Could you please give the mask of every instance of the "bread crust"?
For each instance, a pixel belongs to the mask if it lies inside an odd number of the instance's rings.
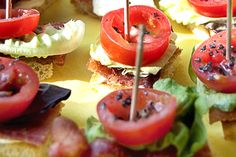
[[[220,121],[222,124],[222,126],[224,134],[224,138],[227,140],[236,140],[236,109],[230,112],[224,112],[216,108],[211,107],[209,113],[209,118],[210,124],[212,124],[218,121]]]

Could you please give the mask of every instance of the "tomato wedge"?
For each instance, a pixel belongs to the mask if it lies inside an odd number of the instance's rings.
[[[236,92],[236,67],[235,62],[236,52],[234,48],[231,53],[231,57],[229,61],[226,60],[226,32],[224,31],[213,36],[207,40],[202,43],[195,51],[192,57],[191,61],[193,70],[201,81],[206,84],[206,86],[217,91],[229,93],[230,92]],[[232,29],[232,41],[231,45],[236,48],[236,29]]]
[[[134,66],[135,64],[135,59],[138,33],[139,31],[137,27],[139,24],[143,24],[146,26],[146,30],[144,38],[144,48],[142,65],[146,65],[152,63],[156,61],[163,55],[169,44],[170,39],[171,35],[171,25],[168,19],[161,11],[151,7],[145,6],[130,6],[130,38],[131,38],[129,42],[124,39],[124,26],[123,9],[115,10],[108,13],[102,18],[101,27],[101,31],[100,38],[102,46],[111,60],[124,64]]]
[[[227,0],[188,0],[188,1],[193,8],[200,14],[209,17],[226,17],[227,13]],[[233,14],[236,15],[236,0],[233,0]]]
[[[37,28],[40,16],[40,14],[37,10],[33,9],[28,10],[24,9],[16,9],[12,11],[12,18],[6,19],[5,18],[5,11],[4,9],[0,9],[0,39],[4,39],[18,37],[31,33]]]
[[[17,117],[18,116],[28,107],[34,98],[37,93],[39,86],[39,81],[36,73],[26,64],[19,60],[0,57],[0,122],[4,122]]]
[[[145,144],[149,144],[155,142],[163,137],[167,133],[168,133],[172,126],[175,118],[177,105],[175,97],[167,93],[148,88],[143,88],[138,90],[138,103],[136,106],[136,116],[134,121],[129,121],[129,114],[131,101],[132,89],[126,89],[115,91],[111,93],[105,97],[99,102],[97,106],[97,110],[99,118],[105,129],[105,131],[113,137],[114,137],[117,142],[123,145],[130,146],[139,146]]]

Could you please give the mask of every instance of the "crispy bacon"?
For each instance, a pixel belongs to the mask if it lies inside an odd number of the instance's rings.
[[[91,146],[91,152],[90,157],[176,157],[176,149],[173,147],[168,147],[168,148],[161,151],[156,152],[138,151],[133,151],[118,145],[113,142],[103,139],[96,139],[95,141],[91,143],[90,148]],[[211,157],[211,154],[208,145],[207,145],[199,151],[194,157]]]
[[[109,68],[103,65],[99,62],[95,60],[91,59],[90,59],[88,63],[88,69],[93,72],[96,73],[100,74],[102,76],[107,79],[107,84],[118,84],[122,86],[132,86],[134,83],[134,76],[129,74],[123,75],[121,73],[122,71],[116,68]],[[152,87],[153,83],[159,79],[159,74],[155,75],[149,75],[148,77],[144,77],[140,78],[139,84],[143,86],[143,87],[150,88]]]
[[[50,147],[49,150],[49,156],[52,157],[82,157],[87,151],[89,147],[88,148],[88,144],[84,136],[83,135],[82,131],[78,128],[76,124],[70,120],[65,118],[66,117],[58,117],[53,122],[51,131],[53,143]]]
[[[215,122],[220,121],[225,122],[236,121],[236,109],[230,112],[224,112],[216,108],[210,108],[209,115],[210,124],[214,123]]]
[[[26,121],[21,122],[19,121],[17,122],[17,126],[15,123],[3,124],[0,125],[0,137],[2,138],[18,140],[31,144],[35,145],[39,145],[45,142],[48,136],[50,129],[50,124],[52,123],[53,119],[59,115],[60,110],[62,106],[58,105],[54,108],[49,110],[43,114],[38,114],[40,115],[29,117],[31,118]]]
[[[40,84],[40,87],[36,96],[31,104],[21,116],[14,119],[3,124],[0,124],[0,137],[4,139],[8,139],[19,140],[26,143],[38,146],[45,143],[48,138],[49,133],[52,122],[60,113],[59,113],[63,104],[59,103],[60,101],[68,99],[70,95],[71,91],[68,89],[62,88],[54,85],[44,84]]]
[[[90,157],[131,157],[128,152],[128,150],[110,141],[103,139],[97,139],[91,143],[90,146],[91,148]]]

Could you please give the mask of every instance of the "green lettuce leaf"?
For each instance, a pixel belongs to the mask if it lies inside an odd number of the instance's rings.
[[[96,139],[97,138],[101,138],[110,139],[109,135],[105,133],[104,128],[102,126],[101,122],[94,117],[92,116],[87,119],[87,124],[85,130],[85,135],[89,143],[90,143]]]
[[[26,40],[24,41],[17,39],[7,39],[2,43],[0,43],[0,52],[4,54],[13,56],[14,57],[18,57],[22,56],[29,57],[43,57],[45,58],[49,56],[65,54],[71,52],[77,48],[81,42],[83,38],[85,30],[85,25],[81,20],[73,21],[72,20],[64,24],[64,27],[60,29],[61,30],[56,29],[50,25],[46,25],[45,32],[37,35],[36,34],[32,34],[28,35],[25,36]]]
[[[176,96],[178,107],[177,111],[177,115],[182,116],[186,114],[186,113],[193,104],[195,100],[197,97],[196,89],[193,87],[185,87],[178,84],[173,80],[168,78],[169,79],[162,79],[154,83],[153,88],[158,90],[165,91]]]
[[[225,93],[217,92],[213,90],[208,88],[199,80],[197,80],[197,90],[200,96],[199,95],[199,99],[205,99],[201,101],[205,101],[206,102],[202,103],[202,106],[207,106],[208,108],[213,107],[214,107],[226,112],[229,112],[235,109],[236,107],[236,94],[234,93]]]

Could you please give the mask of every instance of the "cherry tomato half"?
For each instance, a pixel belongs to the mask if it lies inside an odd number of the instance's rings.
[[[40,14],[37,10],[33,9],[28,10],[24,9],[16,9],[12,11],[12,18],[6,19],[5,18],[5,11],[4,9],[0,9],[0,39],[4,39],[18,37],[28,34],[34,31],[38,25]]]
[[[200,14],[209,17],[226,17],[227,13],[227,0],[188,0],[188,1],[193,8]],[[236,15],[236,0],[233,0],[233,14]]]
[[[236,92],[236,67],[235,63],[236,51],[234,48],[231,52],[231,56],[230,60],[226,60],[226,32],[224,31],[213,36],[207,40],[202,43],[195,51],[192,57],[191,61],[193,70],[201,81],[206,84],[206,86],[217,91],[224,92]],[[236,29],[232,29],[232,41],[231,45],[236,48]]]
[[[15,118],[19,116],[31,103],[33,99],[36,95],[39,87],[39,81],[36,73],[26,64],[21,61],[18,60],[1,57],[0,58],[0,122],[4,122],[13,118]]]
[[[134,121],[129,121],[129,114],[131,101],[132,89],[126,89],[115,91],[111,93],[105,97],[98,103],[97,108],[98,116],[106,131],[109,134],[119,143],[128,146],[137,146],[145,144],[149,144],[155,142],[160,139],[168,133],[172,126],[175,118],[176,112],[176,99],[170,94],[152,89],[144,88],[138,90],[138,104],[136,104],[136,115]]]
[[[144,48],[142,65],[146,65],[153,62],[157,60],[163,55],[169,44],[170,39],[171,35],[171,25],[168,19],[161,11],[151,7],[145,6],[130,6],[130,40],[129,42],[124,39],[124,20],[123,15],[124,17],[123,9],[112,11],[103,16],[101,24],[101,32],[100,37],[102,46],[105,50],[110,59],[117,62],[128,65],[135,65],[135,59],[137,43],[138,33],[139,31],[137,27],[139,24],[143,24],[146,26],[146,30],[144,38]]]

